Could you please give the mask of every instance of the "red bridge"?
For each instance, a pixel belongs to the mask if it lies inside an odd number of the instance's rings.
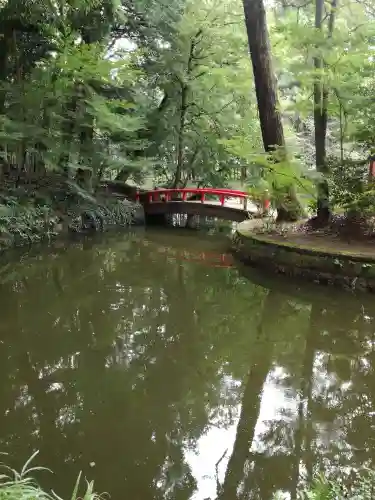
[[[144,205],[145,216],[154,216],[179,213],[178,214],[198,215],[235,221],[240,222],[249,218],[253,214],[260,214],[269,209],[269,203],[268,199],[263,205],[255,203],[251,201],[248,193],[241,191],[229,189],[203,188],[178,188],[174,189],[155,189],[150,191],[136,192],[136,200]]]

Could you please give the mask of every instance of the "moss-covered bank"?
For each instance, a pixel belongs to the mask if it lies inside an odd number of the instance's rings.
[[[272,234],[252,232],[248,230],[246,225],[240,224],[232,240],[232,251],[245,263],[289,276],[303,278],[315,283],[338,286],[348,290],[355,290],[375,292],[375,251],[373,258],[368,252],[360,253],[348,251],[347,246],[343,250],[338,243],[336,249],[332,248],[322,249],[321,243],[315,247],[301,245],[292,240]]]
[[[50,177],[44,185],[38,184],[37,186],[25,185],[9,188],[3,188],[0,192],[0,250],[16,246],[20,246],[51,239],[61,234],[78,233],[85,233],[95,231],[104,231],[114,228],[126,227],[135,223],[143,223],[144,219],[142,207],[134,202],[100,191],[93,195],[82,189],[75,183],[58,176]]]

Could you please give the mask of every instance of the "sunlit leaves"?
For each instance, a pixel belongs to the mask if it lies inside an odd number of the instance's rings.
[[[357,136],[358,124],[362,130],[370,116],[365,119],[368,110],[372,109],[372,100],[365,90],[372,86],[373,64],[373,40],[375,32],[375,24],[363,3],[354,3],[340,2],[335,12],[334,30],[332,36],[327,36],[328,22],[326,17],[322,31],[315,30],[313,5],[307,4],[299,9],[289,8],[278,18],[273,21],[272,36],[277,69],[280,74],[283,109],[292,117],[295,112],[307,125],[313,111],[312,90],[316,77],[328,88],[328,113],[329,117],[328,134],[328,151],[339,156],[339,141],[345,155],[351,155],[354,145],[351,140]],[[317,55],[323,58],[324,64],[319,73],[314,69],[313,58]],[[313,146],[313,135],[304,133],[303,140]],[[370,124],[366,130],[371,130]]]

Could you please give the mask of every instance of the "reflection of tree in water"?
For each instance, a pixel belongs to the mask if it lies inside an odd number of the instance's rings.
[[[99,491],[110,491],[112,498],[189,498],[195,487],[195,481],[185,460],[184,449],[195,444],[212,418],[238,401],[234,388],[229,394],[223,381],[228,374],[241,374],[242,341],[234,342],[241,332],[251,336],[251,324],[245,319],[237,321],[245,310],[247,319],[256,309],[264,291],[240,280],[232,270],[201,270],[198,266],[171,262],[130,241],[116,247],[81,245],[26,261],[0,289],[4,311],[1,321],[0,368],[2,379],[0,399],[3,409],[0,413],[0,450],[12,453],[16,466],[36,449],[41,449],[40,461],[58,473],[60,478],[45,475],[41,478],[63,494],[70,490],[78,471],[82,469],[90,477],[94,477]],[[240,353],[239,361],[232,370],[233,351],[236,347]],[[234,420],[230,412],[225,418],[228,424]],[[90,470],[89,463],[95,463],[95,468]]]
[[[280,341],[273,344],[273,355],[269,354],[269,372],[263,367],[262,376],[250,388],[253,379],[249,377],[243,396],[241,416],[238,426],[236,440],[223,485],[222,498],[270,499],[277,490],[288,491],[292,499],[297,498],[297,488],[301,480],[310,478],[322,469],[331,477],[341,478],[346,470],[358,471],[365,466],[374,467],[374,449],[371,429],[373,424],[375,379],[374,374],[373,318],[360,301],[341,299],[332,301],[313,299],[310,308],[290,298],[285,297],[280,302],[277,314],[273,313],[280,320],[289,307],[289,319],[278,322],[277,335]],[[266,378],[268,383],[282,391],[284,400],[294,403],[279,411],[277,418],[270,418],[263,422],[263,430],[255,436],[255,426],[259,417],[259,401]],[[269,316],[265,315],[260,330],[264,336],[271,330]],[[250,374],[260,368],[252,361]],[[269,345],[270,338],[262,346]]]
[[[236,439],[218,496],[222,498],[266,499],[279,489],[288,490],[295,499],[297,486],[304,476],[314,474],[321,465],[331,475],[337,475],[343,466],[359,467],[374,462],[371,432],[375,393],[372,310],[359,301],[315,296],[303,300],[274,290],[269,292],[239,277],[234,270],[212,269],[189,263],[177,263],[137,240],[128,239],[97,245],[83,244],[26,259],[0,282],[3,315],[0,322],[0,372],[3,382],[0,387],[0,450],[10,452],[19,464],[36,449],[41,449],[40,461],[59,473],[55,477],[42,474],[41,479],[62,494],[69,492],[79,469],[95,480],[98,490],[111,492],[111,498],[189,498],[196,488],[196,483],[185,457],[186,449],[195,449],[197,441],[214,425],[226,427],[238,420]],[[262,398],[269,384],[278,389],[287,403],[277,416],[267,415],[262,427],[258,428]]]
[[[263,390],[267,377],[273,367],[273,363],[278,350],[278,345],[283,338],[277,325],[287,322],[288,318],[293,315],[293,311],[285,300],[285,297],[274,291],[270,291],[263,302],[262,309],[262,314],[259,322],[257,338],[252,342],[249,350],[251,353],[249,374],[244,389],[239,422],[237,428],[237,434],[233,449],[228,465],[220,497],[224,500],[236,498],[269,498],[275,485],[273,480],[284,483],[288,481],[285,464],[285,456],[279,461],[277,454],[272,458],[252,451],[255,434],[255,428],[258,420]],[[269,472],[268,468],[272,468],[272,476],[266,476]]]

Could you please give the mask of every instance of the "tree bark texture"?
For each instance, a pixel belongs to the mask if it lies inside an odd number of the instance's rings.
[[[247,32],[249,49],[252,63],[262,138],[265,151],[271,153],[278,148],[284,149],[285,155],[285,140],[281,116],[278,107],[277,84],[272,65],[270,41],[267,26],[266,11],[262,0],[243,0],[244,13]],[[291,181],[290,186],[287,187],[284,202],[277,202],[278,222],[297,220],[303,212]]]
[[[323,61],[320,54],[316,54],[314,61],[314,65],[316,73],[314,85],[314,117],[315,139],[316,170],[322,174],[325,175],[326,153],[327,112],[327,101],[328,95],[327,90],[322,80]],[[323,223],[328,220],[329,214],[328,200],[329,196],[327,180],[323,179],[318,182],[317,191],[317,216]],[[315,0],[315,29],[322,30],[324,4],[324,0]]]
[[[314,58],[314,65],[316,74],[314,85],[314,116],[315,138],[316,170],[325,177],[328,174],[326,162],[326,143],[328,116],[327,108],[328,106],[328,89],[323,79],[324,62],[321,54],[319,54],[319,47],[316,47],[317,53]],[[322,177],[317,186],[317,219],[323,225],[327,223],[330,217],[329,196],[329,189],[327,179]],[[323,31],[324,4],[324,0],[315,0],[315,26],[316,30]],[[337,6],[337,0],[332,0],[330,14],[328,20],[328,38],[332,37],[334,25],[335,13]]]
[[[245,19],[250,53],[254,76],[255,87],[263,142],[266,152],[271,152],[276,147],[285,147],[285,142],[283,128],[280,114],[278,109],[277,88],[276,81],[272,66],[270,44],[265,11],[263,0],[243,0]]]

